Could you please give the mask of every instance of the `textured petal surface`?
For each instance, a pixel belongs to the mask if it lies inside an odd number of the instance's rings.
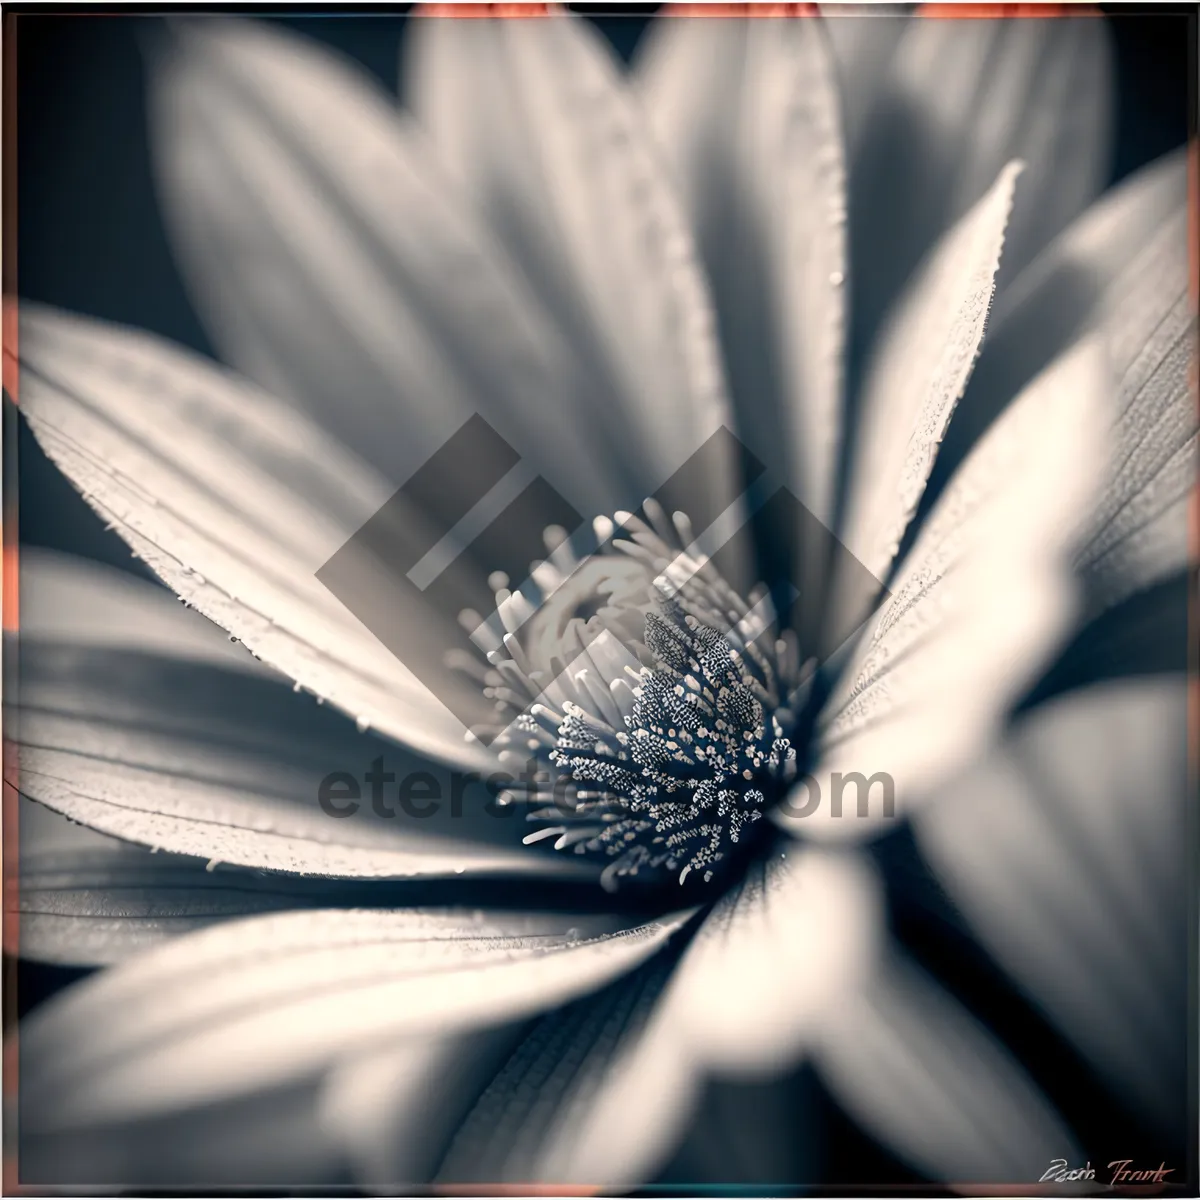
[[[606,1087],[610,1068],[628,1046],[636,1043],[674,965],[657,959],[598,993],[541,1018],[514,1049],[463,1122],[439,1168],[438,1177],[448,1185],[497,1181],[596,1186],[628,1175],[627,1162],[638,1143],[612,1142],[603,1171],[594,1175],[575,1149],[580,1129],[586,1129],[593,1110]],[[663,1076],[638,1097],[642,1118],[652,1120],[656,1109],[674,1103],[669,1076]]]
[[[337,884],[261,873],[224,866],[207,871],[205,859],[176,855],[112,838],[72,822],[41,805],[22,799],[18,808],[19,865],[10,899],[19,915],[19,938],[13,950],[25,959],[74,966],[95,966],[115,963],[169,939],[235,916],[328,904]]]
[[[578,1120],[563,1128],[543,1158],[565,1177],[615,1186],[648,1179],[669,1155],[690,1116],[706,1071],[745,1077],[770,1076],[791,1066],[870,969],[882,934],[881,897],[875,875],[866,860],[854,855],[792,847],[751,873],[739,889],[728,894],[705,919],[641,1032],[620,1053]],[[545,1179],[555,1176],[547,1165]]]
[[[926,484],[941,437],[966,384],[984,332],[1007,221],[1020,166],[1015,163],[1005,167],[985,196],[939,243],[894,315],[867,372],[859,416],[862,430],[853,457],[840,540],[874,578],[884,580]]]
[[[211,364],[144,335],[25,304],[21,305],[22,411],[47,453],[92,505],[175,592],[243,642],[255,655],[359,719],[421,750],[469,762],[462,724],[316,579],[315,573],[388,498],[390,489],[293,409],[234,379]],[[421,613],[433,636],[454,614]]]
[[[1187,1007],[1187,815],[1186,688],[1181,676],[1171,680],[1136,680],[1084,690],[1031,712],[989,761],[954,781],[916,820],[918,842],[938,876],[985,946],[1123,1098],[1156,1125],[1177,1130],[1185,1122]]]
[[[275,24],[204,18],[184,25],[154,77],[155,156],[168,216],[188,280],[222,355],[268,389],[303,406],[328,434],[397,485],[410,475],[473,413],[481,412],[526,459],[589,515],[629,500],[621,458],[600,415],[583,405],[586,389],[550,324],[536,312],[533,296],[392,99],[354,66]]]
[[[1081,558],[1095,608],[1115,603],[1137,588],[1151,584],[1184,565],[1187,543],[1182,489],[1192,474],[1197,411],[1186,387],[1187,334],[1195,315],[1187,294],[1186,170],[1182,154],[1174,154],[1146,167],[1083,215],[998,299],[983,349],[964,398],[950,426],[929,486],[929,496],[937,495],[970,446],[1029,380],[1082,333],[1092,328],[1104,334],[1120,389],[1117,446],[1092,542]]]
[[[22,1123],[29,1133],[71,1129],[192,1107],[295,1079],[388,1037],[444,1035],[528,1016],[587,992],[636,966],[660,948],[685,917],[638,926],[603,917],[415,909],[359,909],[281,914],[235,921],[185,937],[77,985],[34,1014],[20,1029]]]
[[[845,183],[834,64],[822,22],[812,19],[668,17],[652,25],[640,54],[636,78],[652,125],[675,173],[712,287],[740,438],[820,521],[831,523],[839,435],[845,286]]]
[[[1039,1179],[1053,1158],[1066,1156],[1070,1162],[1080,1161],[1070,1131],[1006,1050],[973,1017],[916,966],[896,953],[886,957],[858,994],[844,998],[816,1053],[816,1066],[840,1103],[863,1128],[928,1177],[957,1184],[1026,1185]]]
[[[597,445],[614,443],[632,475],[649,495],[721,425],[730,423],[711,308],[687,223],[643,114],[602,39],[579,18],[564,13],[524,20],[421,18],[410,28],[409,99],[454,179],[464,187],[569,341],[583,370],[586,403],[598,414]]]
[[[1118,381],[1118,417],[1115,433],[1117,450],[1094,520],[1094,534],[1080,552],[1079,564],[1094,592],[1096,605],[1108,606],[1186,566],[1189,556],[1189,501],[1196,482],[1198,411],[1194,395],[1196,321],[1193,301],[1189,293],[1186,216],[1181,213],[1165,224],[1128,271],[1116,281],[1114,299],[1105,321],[1110,360]]]
[[[975,204],[1007,161],[1024,160],[1028,172],[1016,199],[1003,273],[1008,279],[1097,195],[1107,176],[1112,128],[1113,86],[1108,33],[1102,18],[946,19],[923,17],[908,22],[857,146],[852,168],[852,226],[858,345],[866,346],[914,267],[942,229]]]
[[[944,493],[903,564],[893,590],[855,651],[819,722],[815,778],[822,803],[812,812],[780,816],[780,822],[803,833],[846,838],[875,827],[887,816],[888,779],[899,813],[971,758],[1064,633],[1076,606],[1069,556],[1085,525],[1105,461],[1107,432],[1113,416],[1107,367],[1102,348],[1091,341],[1082,343],[1037,379],[989,432]],[[857,814],[835,810],[838,778],[854,784],[857,771]],[[869,820],[863,806],[879,772],[885,797],[871,796]]]
[[[521,831],[502,819],[488,819],[482,786],[355,728],[343,715],[317,704],[228,642],[212,624],[178,604],[166,590],[111,569],[31,551],[21,555],[22,623],[17,694],[9,697],[5,734],[20,746],[16,761],[6,761],[6,779],[22,793],[104,833],[161,849],[244,866],[318,874],[360,876],[561,873],[560,856],[536,857],[519,845]],[[322,782],[338,771],[353,777],[327,790],[333,810],[352,813],[339,819],[321,804]],[[386,774],[379,811],[366,773],[378,759]],[[409,808],[399,803],[400,780],[409,780]],[[352,783],[360,798],[347,798]]]
[[[526,1034],[529,1024],[521,1022],[450,1037],[413,1039],[368,1050],[345,1061],[329,1073],[322,1094],[319,1117],[327,1134],[343,1146],[356,1182],[374,1192],[400,1193],[433,1179],[457,1130]]]

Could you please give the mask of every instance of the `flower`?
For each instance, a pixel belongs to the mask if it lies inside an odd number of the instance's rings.
[[[881,816],[796,815],[800,775],[890,774],[896,802],[986,945],[1108,1075],[1157,1115],[1164,1098],[1143,1043],[1154,1001],[1121,991],[1094,934],[1129,883],[1119,872],[1085,915],[1082,886],[1053,894],[1056,865],[1027,859],[1020,828],[1048,836],[1029,746],[1048,740],[1055,783],[1104,807],[1071,809],[1109,857],[1120,771],[1153,769],[1137,834],[1171,861],[1177,688],[1110,683],[1035,709],[981,764],[1006,716],[1073,628],[1180,571],[1196,423],[1183,376],[1191,319],[1183,268],[1180,163],[1157,164],[1078,218],[1101,178],[1105,78],[1098,22],[911,24],[888,57],[879,96],[856,71],[871,34],[814,19],[664,20],[630,82],[576,18],[533,21],[414,21],[414,125],[349,67],[274,27],[204,19],[178,30],[154,85],[160,181],[182,260],[224,355],[260,387],[145,335],[21,303],[19,404],[45,451],[156,574],[254,655],[212,641],[202,623],[134,584],[53,560],[34,570],[22,642],[20,792],[122,844],[51,825],[60,850],[32,842],[23,887],[44,879],[60,912],[27,924],[52,957],[124,960],[68,990],[21,1027],[22,1152],[35,1177],[78,1182],[330,1182],[329,1139],[378,1187],[418,1181],[622,1185],[648,1177],[672,1151],[708,1074],[769,1074],[806,1056],[862,1125],[929,1177],[1026,1181],[1074,1144],[1070,1129],[1005,1045],[889,936],[869,839]],[[577,509],[630,535],[586,560],[551,527],[534,601],[495,580],[504,638],[476,670],[501,708],[497,742],[464,741],[460,725],[315,575],[465,418],[478,411]],[[534,807],[534,847],[499,819],[420,826],[372,806],[334,821],[315,804],[321,775],[401,742],[413,778],[430,764],[494,771],[516,730],[545,774],[578,787],[559,825]],[[774,554],[806,588],[792,632],[775,604],[693,535],[707,494],[748,507],[734,457],[719,456],[682,517],[641,501],[727,427],[846,549],[828,560],[806,521],[783,533],[764,505],[751,516],[756,567]],[[1165,866],[1135,925],[1153,931],[1180,913],[1181,885]],[[1112,1002],[1098,1010],[1057,963],[1083,942],[1096,952],[1082,974]],[[979,125],[961,103],[974,54],[996,92]],[[358,730],[277,683],[279,673],[357,719]],[[1019,867],[1051,894],[1044,910],[1004,878]],[[1118,745],[1133,720],[1160,753],[1146,760]],[[836,646],[863,627],[816,676],[806,666],[812,644]],[[436,646],[457,612],[428,611],[422,633]],[[133,885],[144,926],[105,889]],[[991,306],[1001,254],[1009,281]],[[450,877],[440,892],[402,881]],[[169,924],[210,926],[168,940]],[[980,828],[998,852],[980,861]]]

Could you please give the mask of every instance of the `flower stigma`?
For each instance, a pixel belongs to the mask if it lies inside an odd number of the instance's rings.
[[[552,526],[544,535],[549,557],[531,568],[532,594],[509,591],[507,578],[493,576],[497,605],[493,622],[465,612],[461,620],[491,665],[484,675],[484,695],[494,705],[495,723],[485,728],[503,764],[526,768],[520,778],[496,796],[500,804],[522,804],[536,829],[523,839],[528,844],[552,840],[554,848],[603,861],[601,884],[613,891],[623,882],[713,881],[750,840],[750,832],[795,780],[799,769],[793,735],[811,676],[792,630],[777,631],[769,591],[759,584],[743,599],[696,544],[686,514],[667,515],[652,499],[643,505],[646,521],[624,512],[615,515],[623,537],[613,538],[614,523],[602,517],[592,523],[599,549],[577,558],[563,530]]]

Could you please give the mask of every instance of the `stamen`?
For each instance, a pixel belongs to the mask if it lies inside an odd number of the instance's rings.
[[[624,537],[611,541],[615,522],[600,516],[592,524],[601,548],[589,559],[577,560],[564,530],[551,525],[543,533],[549,559],[533,564],[530,584],[515,588],[498,571],[491,578],[505,637],[486,647],[495,669],[485,680],[502,731],[495,743],[503,762],[524,767],[530,757],[543,766],[536,783],[512,783],[498,799],[528,805],[527,819],[543,826],[523,838],[526,845],[553,839],[555,849],[607,860],[600,882],[610,890],[629,878],[711,881],[797,774],[797,754],[789,738],[805,690],[795,633],[775,631],[776,613],[765,586],[743,597],[724,579],[698,545],[688,516],[647,500],[642,509],[646,519],[619,511],[614,518]],[[472,611],[460,619],[472,633],[490,628]]]

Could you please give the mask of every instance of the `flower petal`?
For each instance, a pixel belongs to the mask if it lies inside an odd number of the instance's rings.
[[[330,875],[371,876],[562,873],[562,855],[537,856],[521,846],[511,820],[489,819],[478,778],[438,767],[359,730],[342,716],[294,693],[287,683],[249,658],[230,664],[228,643],[213,626],[175,602],[167,591],[114,570],[29,551],[21,555],[23,601],[17,687],[6,716],[6,735],[18,744],[16,761],[6,760],[6,780],[22,793],[104,833],[182,854],[251,867]],[[377,759],[388,774],[379,812],[366,773]],[[340,781],[322,808],[322,783],[338,771],[354,778]],[[409,809],[397,802],[400,779],[411,780]],[[353,808],[347,796],[351,782],[361,792]],[[339,820],[329,810],[352,810]],[[420,815],[436,799],[436,812]],[[143,628],[149,649],[139,646]]]
[[[1178,1129],[1185,1119],[1187,1006],[1187,817],[1186,688],[1181,678],[1132,681],[1087,689],[1030,712],[1002,747],[984,764],[954,781],[917,818],[915,829],[922,850],[983,944],[1120,1095],[1161,1126]]]
[[[565,12],[521,20],[424,17],[410,24],[409,99],[454,178],[461,182],[569,340],[582,365],[589,403],[613,432],[622,455],[647,495],[655,490],[722,425],[730,422],[711,308],[689,230],[643,116],[603,41],[579,18]]]
[[[1094,534],[1080,552],[1079,564],[1095,595],[1094,607],[1107,607],[1185,567],[1189,558],[1189,502],[1196,480],[1198,412],[1193,393],[1196,314],[1189,292],[1186,215],[1180,212],[1166,225],[1115,286],[1119,297],[1105,323],[1113,369],[1118,379],[1117,453],[1093,521]]]
[[[235,1191],[256,1188],[271,1190],[303,1186],[321,1191],[346,1182],[341,1147],[318,1122],[320,1081],[311,1077],[269,1091],[209,1105],[183,1113],[174,1112],[67,1132],[40,1133],[21,1124],[14,1139],[21,1184],[89,1192],[97,1187],[196,1190],[219,1187]]]
[[[839,78],[839,90],[846,147],[853,154],[881,96],[886,93],[891,61],[906,27],[909,5],[879,8],[871,4],[862,5],[835,3],[821,7],[822,21],[835,56]]]
[[[939,242],[896,312],[868,370],[859,415],[862,431],[854,449],[841,541],[875,579],[885,579],[928,478],[940,439],[967,381],[983,334],[1020,163],[1009,163],[976,206]]]
[[[621,452],[595,412],[580,402],[587,389],[522,281],[391,98],[350,64],[277,25],[204,17],[174,28],[175,45],[154,74],[155,161],[178,251],[202,313],[224,357],[274,393],[300,403],[327,432],[396,485],[408,477],[471,415],[480,411],[529,463],[590,516],[629,499]]]
[[[73,966],[99,966],[117,962],[165,941],[228,918],[258,912],[328,905],[336,883],[275,876],[224,866],[207,871],[205,859],[150,851],[147,847],[114,839],[77,824],[32,801],[21,799],[19,809],[19,868],[14,880],[15,911],[19,914],[19,939],[11,950],[24,959]]]
[[[1053,1158],[1065,1156],[1074,1163],[1075,1143],[1064,1123],[1008,1053],[971,1015],[912,963],[893,951],[856,994],[843,997],[815,1054],[816,1067],[840,1103],[863,1128],[930,1178],[959,1184],[980,1183],[996,1186],[1036,1183]]]
[[[91,504],[175,592],[242,641],[255,655],[368,724],[422,750],[456,761],[484,761],[483,753],[463,742],[463,726],[316,578],[316,572],[389,498],[389,488],[291,408],[234,379],[213,365],[146,335],[21,303],[22,411],[45,450]],[[412,617],[428,623],[431,639],[453,624],[453,616],[426,605]]]
[[[440,1166],[437,1177],[452,1189],[457,1184],[501,1181],[597,1186],[616,1174],[624,1178],[623,1160],[627,1144],[612,1143],[604,1175],[591,1175],[575,1152],[577,1132],[586,1126],[597,1095],[603,1091],[608,1071],[624,1047],[636,1041],[674,966],[658,957],[596,994],[541,1018],[514,1050],[463,1121]],[[670,1099],[657,1087],[642,1097],[643,1111]]]
[[[1185,566],[1187,549],[1185,490],[1192,476],[1197,415],[1186,377],[1189,330],[1195,314],[1187,293],[1186,173],[1183,156],[1177,153],[1143,170],[1083,216],[998,299],[986,342],[964,398],[950,426],[928,489],[935,496],[981,432],[1038,371],[1085,331],[1096,328],[1105,336],[1119,386],[1115,459],[1089,545],[1079,560],[1089,585],[1093,613]]]
[[[518,1023],[442,1038],[412,1038],[390,1047],[373,1047],[330,1071],[321,1098],[321,1125],[342,1145],[350,1161],[355,1182],[373,1192],[398,1193],[433,1179],[452,1139],[472,1107],[523,1038],[529,1023]]]
[[[821,715],[817,738],[816,798],[832,797],[809,813],[784,806],[779,823],[808,835],[846,837],[876,830],[888,807],[865,813],[870,788],[878,778],[902,812],[972,757],[1062,636],[1075,606],[1069,557],[1087,519],[1105,461],[1105,438],[1112,416],[1107,365],[1100,345],[1086,341],[1040,376],[992,428],[943,494],[897,576],[892,593],[865,634]],[[855,782],[859,783],[857,820],[833,807],[842,782]]]
[[[1118,305],[1123,291],[1116,281],[1131,271],[1137,258],[1174,215],[1186,211],[1187,185],[1185,156],[1178,152],[1150,164],[1119,185],[1080,216],[997,298],[981,351],[962,403],[955,412],[929,484],[927,499],[937,494],[965,454],[992,420],[1037,374]],[[1180,246],[1180,257],[1186,258],[1186,246]]]
[[[791,846],[784,857],[776,855],[719,902],[700,927],[639,1037],[629,1040],[577,1121],[566,1127],[544,1158],[571,1178],[615,1186],[645,1181],[668,1157],[690,1115],[706,1071],[744,1077],[771,1075],[791,1067],[803,1048],[813,1044],[823,1024],[868,971],[882,932],[881,897],[877,880],[867,861],[857,855]]]
[[[877,882],[868,861],[855,854],[790,846],[781,855],[770,858],[757,880],[749,876],[738,892],[721,901],[704,923],[681,963],[667,1003],[678,1035],[698,1062],[732,1072],[773,1073],[808,1040],[831,1006],[864,969],[876,947],[882,917]]]
[[[975,204],[1007,161],[1021,159],[1029,171],[1016,198],[1005,253],[1004,278],[1010,278],[1092,201],[1107,180],[1114,88],[1109,37],[1103,18],[1083,17],[971,19],[919,17],[908,22],[857,149],[852,168],[852,260],[855,265],[857,342],[865,347],[909,275],[940,231]]]
[[[673,167],[712,286],[739,435],[818,520],[831,525],[840,427],[842,343],[845,301],[845,181],[834,62],[822,22],[814,19],[667,16],[652,25],[640,53],[636,78],[660,144]]]
[[[34,1013],[20,1028],[22,1129],[47,1133],[184,1109],[295,1079],[388,1037],[435,1037],[532,1015],[602,985],[655,953],[688,914],[638,926],[605,917],[411,909],[310,911],[248,918],[192,934],[84,981]]]

